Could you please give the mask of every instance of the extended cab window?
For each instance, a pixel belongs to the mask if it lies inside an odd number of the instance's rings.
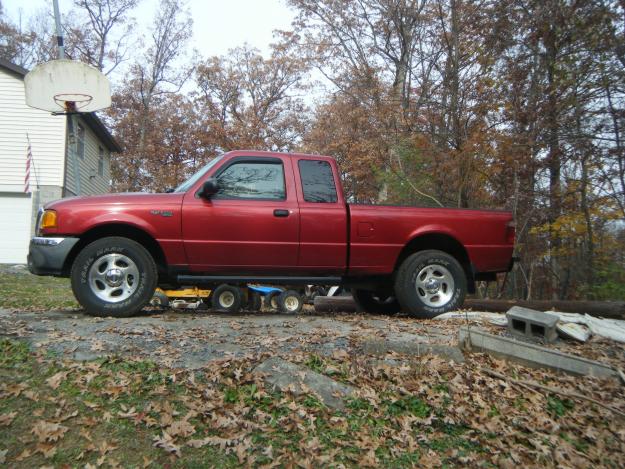
[[[337,202],[337,193],[334,181],[332,169],[329,163],[325,161],[313,160],[299,160],[299,168],[302,184],[304,199],[307,202],[332,203]]]
[[[215,198],[224,199],[251,199],[274,200],[284,200],[286,197],[284,175],[283,167],[281,163],[271,163],[241,162],[233,164],[224,170],[217,178],[219,182],[220,189]]]

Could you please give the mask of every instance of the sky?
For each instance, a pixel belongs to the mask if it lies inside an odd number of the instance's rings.
[[[276,29],[288,29],[295,13],[287,6],[285,0],[186,0],[194,22],[194,31],[192,45],[205,57],[224,54],[230,49],[247,43],[257,48],[266,56],[269,50],[269,45],[272,41],[272,31]],[[48,8],[52,11],[52,0],[3,0],[2,4],[7,14],[15,21],[21,8],[23,17],[27,17],[41,9]],[[158,0],[140,0],[140,4],[134,13],[140,30],[147,31],[158,5]],[[62,14],[67,13],[71,8],[73,0],[58,0]]]

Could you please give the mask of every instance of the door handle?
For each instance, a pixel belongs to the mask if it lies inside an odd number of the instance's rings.
[[[289,215],[289,210],[281,209],[275,209],[273,212],[274,216],[277,217],[288,217]]]

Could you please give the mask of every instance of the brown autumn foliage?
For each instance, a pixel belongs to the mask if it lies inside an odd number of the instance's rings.
[[[185,54],[192,27],[182,1],[166,0],[160,6],[149,37],[128,53],[128,64],[121,64],[118,44],[128,44],[132,10],[111,26],[106,39],[98,42],[78,25],[68,37],[68,50],[104,69],[127,66],[122,80],[118,80],[109,123],[126,150],[114,160],[113,190],[162,190],[177,184],[215,154],[236,148],[327,153],[339,161],[348,197],[355,202],[508,209],[514,212],[518,233],[517,253],[521,258],[505,284],[481,290],[482,294],[533,297],[625,299],[625,271],[623,221],[625,214],[625,154],[623,134],[625,118],[625,1],[515,0],[288,0],[297,15],[290,31],[281,31],[268,57],[245,45],[221,57],[203,58]],[[20,29],[0,13],[0,53],[11,60],[45,56],[44,26]],[[92,2],[76,2],[76,9],[84,16]],[[119,8],[134,4],[131,0],[108,1]],[[90,20],[94,28],[106,23],[106,16]],[[107,52],[98,55],[94,44],[100,44]]]

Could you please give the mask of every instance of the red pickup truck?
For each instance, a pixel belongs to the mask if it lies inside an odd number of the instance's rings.
[[[356,300],[366,312],[404,311],[418,317],[429,317],[461,307],[467,292],[473,292],[477,280],[493,280],[496,273],[511,269],[515,229],[510,212],[349,204],[344,199],[337,165],[333,158],[313,155],[247,151],[234,151],[217,157],[172,192],[159,194],[133,193],[71,198],[50,202],[39,212],[36,235],[30,242],[28,266],[33,274],[70,277],[75,297],[89,314],[121,317],[136,314],[150,301],[157,286],[204,285],[260,283],[292,285],[296,284],[343,285],[350,288]]]

